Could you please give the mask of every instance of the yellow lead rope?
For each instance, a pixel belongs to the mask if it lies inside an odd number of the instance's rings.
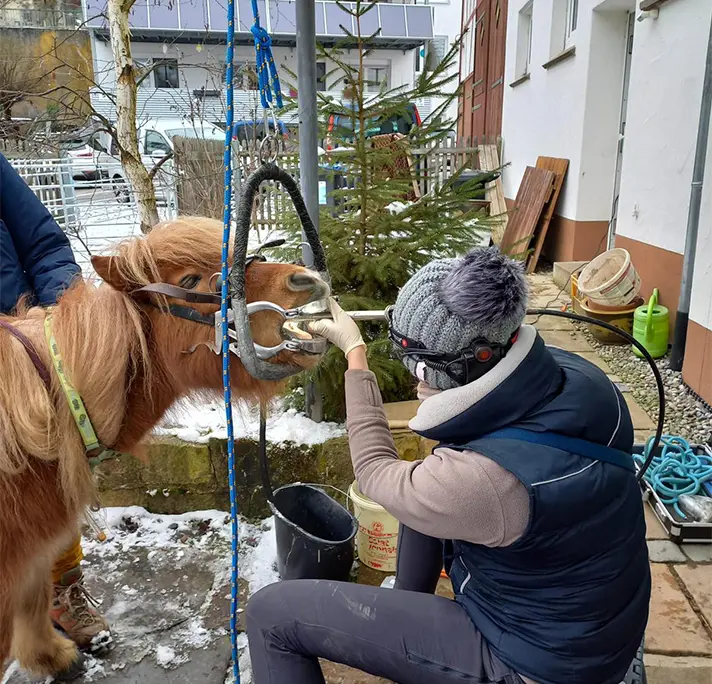
[[[119,456],[120,453],[101,444],[94,429],[85,406],[81,397],[69,380],[66,374],[63,361],[52,328],[52,315],[46,315],[44,323],[45,335],[54,367],[74,420],[83,441],[90,465],[93,468],[103,461]]]

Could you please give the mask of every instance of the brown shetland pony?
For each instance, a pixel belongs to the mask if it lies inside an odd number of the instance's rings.
[[[92,258],[94,268],[106,284],[99,287],[78,281],[61,298],[53,313],[53,328],[70,380],[83,398],[101,443],[120,451],[137,453],[141,443],[175,400],[196,392],[219,392],[222,387],[222,359],[204,346],[186,354],[197,343],[214,341],[213,328],[170,315],[153,294],[138,300],[129,293],[148,283],[163,282],[209,292],[211,276],[220,270],[222,228],[215,220],[184,218],[159,225],[149,235],[122,243],[114,256]],[[31,307],[6,320],[29,337],[52,376],[52,389],[49,393],[21,343],[0,328],[0,678],[9,655],[18,659],[22,667],[41,676],[63,671],[74,663],[78,655],[74,645],[54,630],[49,618],[51,566],[55,557],[77,532],[81,510],[95,499],[95,490],[83,446],[52,365],[44,335],[45,310]],[[269,300],[288,308],[324,297],[329,289],[317,275],[298,266],[253,262],[247,274],[248,301]],[[280,389],[280,383],[258,381],[249,376],[236,358],[232,357],[232,385],[238,398],[254,401],[270,398]],[[280,342],[280,318],[270,311],[252,316],[254,340],[267,346]],[[283,353],[274,362],[313,366],[315,358]],[[192,305],[206,314],[216,310],[216,305]]]

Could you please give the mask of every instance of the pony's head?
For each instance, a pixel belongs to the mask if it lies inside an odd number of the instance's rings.
[[[150,335],[154,353],[161,360],[179,394],[201,389],[219,389],[222,384],[221,358],[208,348],[216,340],[214,327],[180,317],[171,312],[170,306],[189,306],[204,315],[215,314],[219,305],[190,303],[155,293],[137,293],[141,288],[156,283],[165,283],[189,290],[210,293],[216,292],[216,275],[221,269],[222,225],[217,221],[205,218],[183,217],[161,223],[145,236],[128,240],[119,245],[113,256],[94,256],[91,262],[98,275],[111,287],[132,298],[150,321]],[[247,302],[270,301],[288,309],[321,299],[329,294],[329,286],[315,273],[297,265],[253,261],[246,271]],[[260,345],[275,346],[282,340],[282,318],[274,312],[262,311],[250,318],[253,340]],[[233,384],[241,393],[265,396],[274,390],[274,384],[255,381],[246,372],[236,356],[231,358]],[[273,363],[296,365],[307,369],[316,364],[319,356],[283,351],[272,359]]]

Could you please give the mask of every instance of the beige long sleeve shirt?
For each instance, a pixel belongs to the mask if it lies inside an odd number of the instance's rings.
[[[354,471],[361,491],[384,508],[402,523],[421,533],[438,538],[460,540],[492,547],[507,546],[520,538],[526,529],[529,518],[529,498],[526,489],[513,474],[482,454],[439,447],[423,460],[408,462],[400,460],[389,428],[380,393],[374,374],[369,371],[354,370],[346,373],[347,428]]]

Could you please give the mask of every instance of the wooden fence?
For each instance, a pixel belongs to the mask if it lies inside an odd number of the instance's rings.
[[[211,141],[177,138],[175,156],[178,210],[181,215],[201,215],[221,219],[223,214],[223,145],[218,141]],[[446,138],[431,145],[410,149],[413,179],[421,197],[440,185],[462,170],[479,168],[480,145],[485,141]],[[291,200],[281,187],[269,182],[262,185],[253,208],[253,223],[262,238],[282,226],[285,215],[293,213]],[[337,182],[341,187],[353,185],[354,176],[338,171],[339,152],[330,153],[328,160],[321,158],[320,181],[321,186],[320,203],[332,204],[327,194]],[[234,146],[233,153],[235,185],[234,202],[239,200],[240,179],[248,176],[260,164],[256,146]],[[277,163],[299,180],[299,155],[292,151],[278,155]]]
[[[219,220],[223,218],[224,195],[223,154],[224,144],[218,140],[177,137],[173,139],[175,149],[174,154],[175,163],[174,167],[178,209],[181,215],[203,216]]]

